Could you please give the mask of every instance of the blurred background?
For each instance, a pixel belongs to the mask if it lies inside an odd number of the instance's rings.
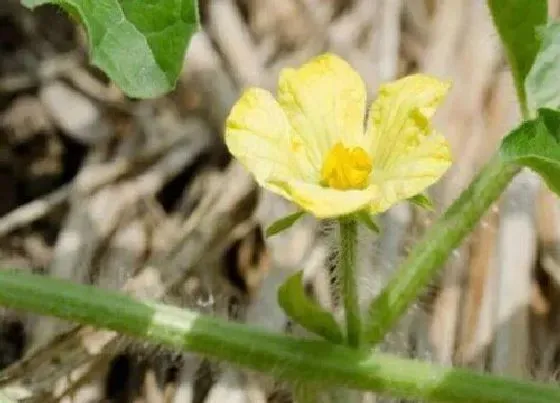
[[[327,49],[344,57],[364,77],[372,100],[379,84],[418,70],[453,80],[454,86],[434,122],[451,143],[456,163],[443,180],[429,190],[437,209],[431,213],[406,204],[397,205],[381,217],[383,233],[378,237],[362,233],[359,280],[364,304],[376,294],[424,230],[448,206],[497,147],[502,136],[518,124],[520,119],[510,75],[498,38],[483,0],[200,0],[203,30],[193,37],[176,91],[156,100],[129,100],[88,62],[87,40],[83,31],[56,7],[42,7],[31,13],[14,0],[0,2],[0,265],[114,289],[281,332],[305,333],[286,319],[276,302],[276,289],[290,275],[302,268],[310,294],[326,306],[337,309],[336,281],[332,281],[333,248],[329,226],[307,217],[287,232],[265,241],[262,228],[294,209],[286,202],[257,188],[248,173],[231,161],[221,139],[224,120],[243,87],[258,86],[274,90],[280,69],[297,66]],[[560,204],[535,175],[523,171],[450,259],[425,294],[385,341],[382,349],[404,356],[524,378],[555,382],[560,358]],[[29,401],[100,402],[291,402],[286,386],[276,380],[194,355],[168,351],[113,334],[6,309],[0,309],[0,392]],[[364,402],[399,401],[365,394]],[[560,1],[550,0],[551,15],[557,16]]]

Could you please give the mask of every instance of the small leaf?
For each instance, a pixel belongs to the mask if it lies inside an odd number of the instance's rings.
[[[420,207],[433,211],[434,207],[433,203],[432,202],[427,195],[420,193],[408,199],[410,202]]]
[[[305,213],[304,211],[300,211],[293,213],[282,218],[276,221],[269,226],[266,230],[266,237],[270,237],[289,228],[294,225],[294,223],[298,221]]]
[[[376,222],[372,217],[367,211],[361,211],[357,213],[357,217],[359,221],[363,224],[370,230],[374,232],[379,233],[381,232],[380,228]]]
[[[489,0],[488,3],[494,23],[505,47],[520,102],[525,105],[526,99],[524,83],[538,52],[540,44],[540,39],[536,32],[536,28],[547,23],[548,7],[547,0]]]
[[[198,9],[196,0],[22,0],[23,4],[30,8],[49,3],[60,6],[83,24],[89,37],[91,62],[105,72],[128,96],[138,98],[148,98],[160,96],[173,89],[183,65],[184,55],[191,38],[198,28]]]
[[[312,333],[319,335],[332,342],[339,344],[343,342],[343,335],[338,324],[331,313],[323,309],[319,304],[308,297],[305,293],[302,282],[302,271],[291,276],[278,290],[278,298],[279,304],[283,309],[287,315],[297,323]]]
[[[539,31],[542,38],[542,43],[534,63],[526,79],[525,86],[529,106],[533,109],[544,107],[556,109],[560,107],[560,83],[558,79],[560,75],[560,22],[553,22]]]
[[[560,196],[560,112],[555,110],[547,109],[538,109],[538,117],[532,120],[527,121],[509,134],[503,141],[500,148],[500,154],[503,159],[522,165],[529,167],[540,175],[551,190]]]

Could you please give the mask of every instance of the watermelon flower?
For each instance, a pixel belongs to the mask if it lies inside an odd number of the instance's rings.
[[[422,74],[416,74],[382,85],[366,116],[366,88],[360,77],[349,64],[334,54],[328,53],[314,58],[298,69],[287,68],[281,72],[276,100],[270,92],[257,88],[247,89],[233,107],[226,122],[225,141],[230,151],[254,176],[260,185],[292,201],[318,218],[333,218],[364,211],[375,214],[385,211],[395,203],[414,197],[438,180],[450,166],[451,160],[449,145],[443,136],[434,130],[430,120],[450,87],[450,83]]]

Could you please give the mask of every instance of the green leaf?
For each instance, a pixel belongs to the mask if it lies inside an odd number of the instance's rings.
[[[290,318],[303,327],[313,333],[319,335],[332,342],[339,344],[343,342],[343,335],[339,326],[330,312],[323,309],[319,304],[308,297],[305,293],[302,282],[302,271],[291,276],[278,290],[278,298],[279,304]]]
[[[357,219],[363,224],[370,230],[374,232],[379,233],[381,232],[379,225],[377,223],[367,211],[361,211],[356,214]]]
[[[410,202],[420,207],[424,208],[428,210],[433,210],[434,208],[433,204],[429,197],[427,195],[420,193],[408,199]]]
[[[529,167],[541,176],[551,190],[560,196],[560,112],[556,110],[546,109],[538,109],[538,118],[527,121],[509,134],[503,141],[500,150],[500,154],[503,159],[522,165]]]
[[[21,0],[24,5],[31,8],[48,3],[58,5],[82,22],[88,34],[90,45],[90,57],[92,63],[104,71],[128,96],[136,98],[148,98],[160,96],[173,89],[183,64],[184,55],[191,38],[198,28],[198,13],[197,0]]]
[[[266,230],[266,237],[270,237],[289,228],[294,225],[294,223],[298,221],[305,213],[304,211],[300,211],[293,213],[282,218],[276,221],[269,226]]]
[[[546,24],[548,11],[547,0],[488,0],[488,5],[490,9],[494,23],[504,45],[511,69],[520,103],[524,114],[527,110],[524,82],[534,61],[540,46],[540,39],[536,31],[536,27]]]
[[[534,64],[527,77],[525,85],[529,107],[535,109],[543,107],[556,109],[560,107],[560,82],[558,78],[560,75],[560,22],[553,22],[538,31],[542,37],[542,44]]]

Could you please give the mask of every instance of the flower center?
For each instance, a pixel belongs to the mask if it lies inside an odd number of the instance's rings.
[[[324,161],[321,171],[321,185],[341,190],[356,189],[364,189],[368,184],[368,180],[372,167],[372,162],[370,158],[363,148],[359,147],[348,148],[339,142],[332,147]]]

